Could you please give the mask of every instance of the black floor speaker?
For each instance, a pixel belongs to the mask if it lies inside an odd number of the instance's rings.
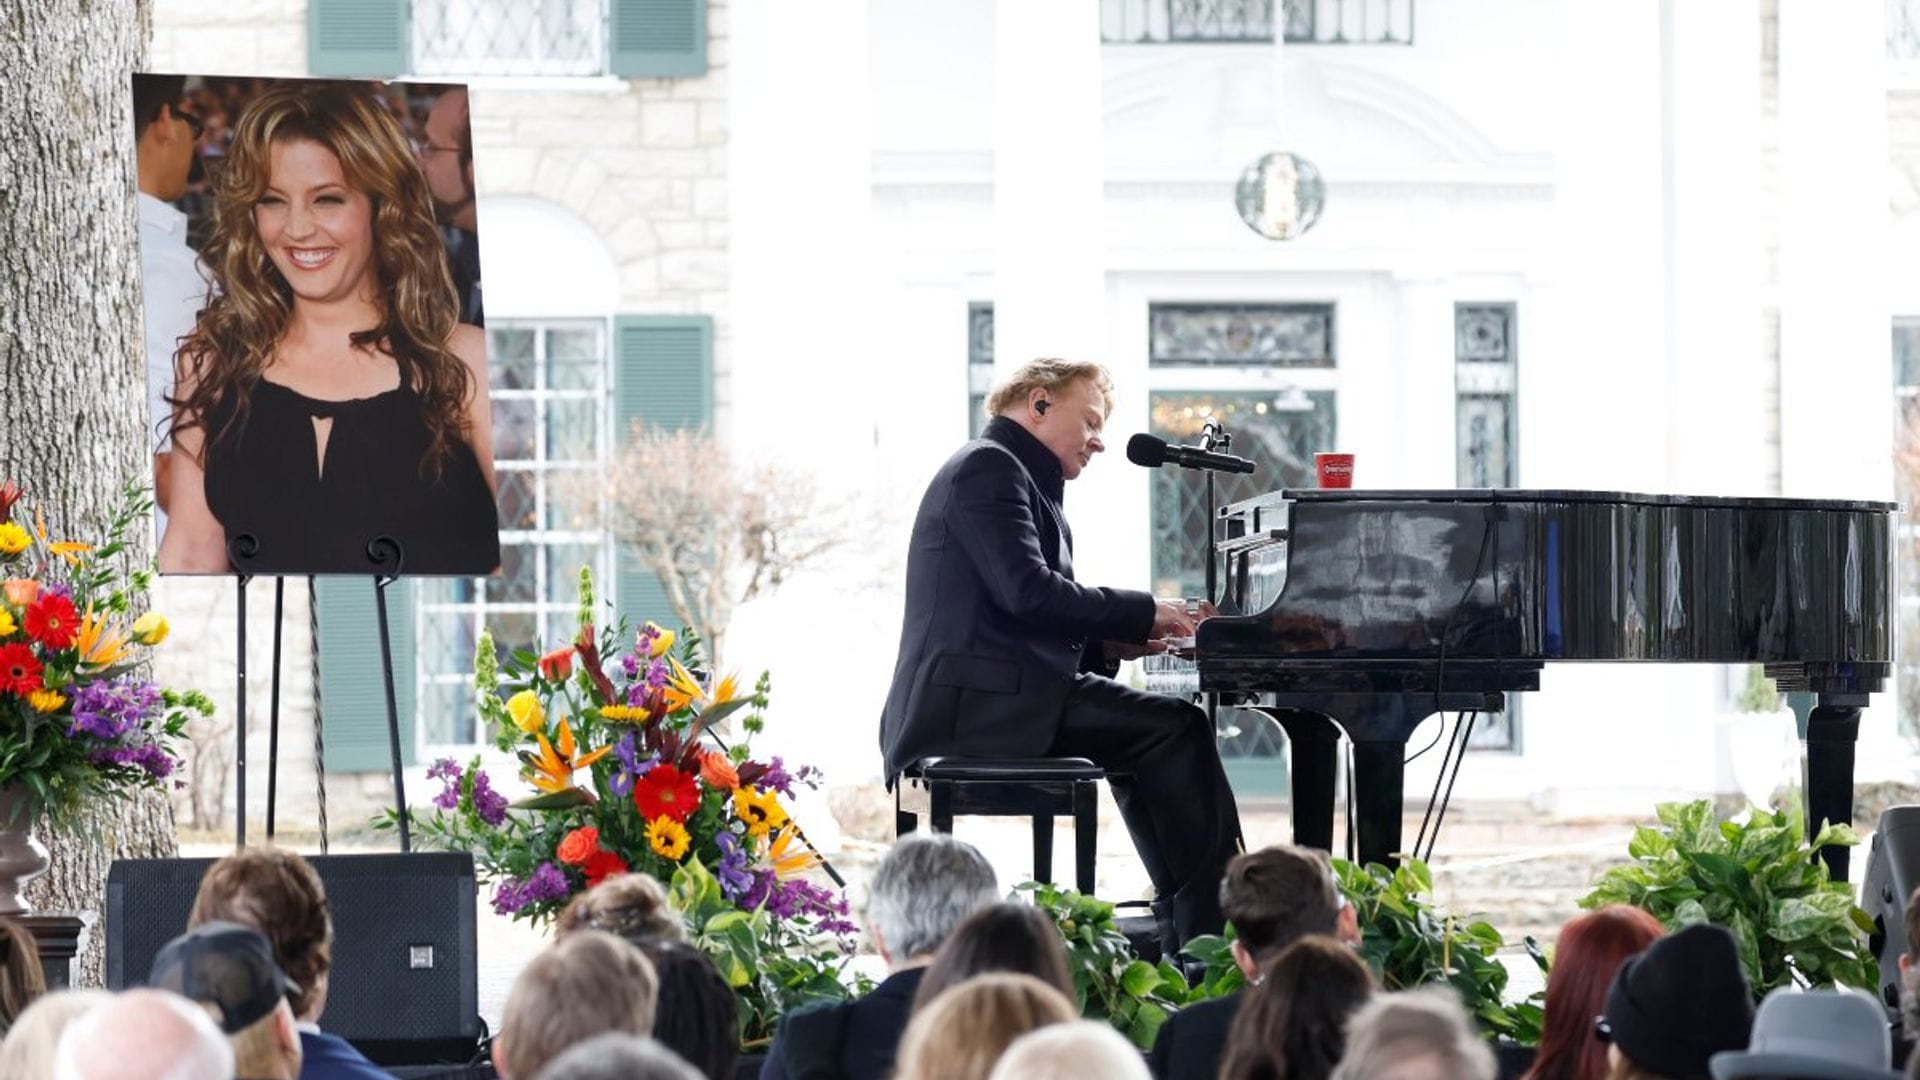
[[[307,856],[325,885],[333,923],[333,947],[327,1004],[318,1026],[347,1040],[378,1064],[466,1063],[475,1053],[482,1033],[477,998],[475,871],[467,852]],[[108,875],[106,923],[106,982],[114,990],[144,984],[158,949],[183,931],[201,878],[213,859],[144,859],[115,861]]]
[[[1890,808],[1883,813],[1871,841],[1870,854],[1859,903],[1873,924],[1868,943],[1880,962],[1880,996],[1892,1016],[1898,1017],[1901,983],[1897,961],[1908,945],[1904,914],[1908,900],[1920,883],[1920,806],[1909,805]]]

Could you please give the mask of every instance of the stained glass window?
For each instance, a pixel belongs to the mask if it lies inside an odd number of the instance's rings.
[[[598,581],[610,582],[607,539],[602,529],[594,478],[606,467],[608,418],[608,328],[600,320],[494,321],[489,326],[495,461],[503,562],[499,574],[485,578],[432,578],[420,580],[418,674],[421,740],[427,746],[458,746],[483,742],[472,697],[471,672],[479,629],[489,628],[501,653],[536,649],[570,637],[576,616],[579,567],[591,566]]]
[[[1156,304],[1150,308],[1150,356],[1152,365],[1209,367],[1236,366],[1333,368],[1335,349],[1333,306],[1322,304],[1294,305]]]
[[[1517,479],[1515,408],[1516,368],[1514,342],[1515,306],[1509,303],[1462,303],[1455,306],[1456,405],[1456,486],[1475,488],[1511,488]],[[1518,751],[1519,747],[1519,695],[1508,695],[1507,712],[1481,714],[1468,739],[1470,750]]]

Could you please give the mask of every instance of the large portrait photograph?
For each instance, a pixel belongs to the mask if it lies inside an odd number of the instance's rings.
[[[500,553],[468,101],[464,86],[260,78],[135,74],[132,83],[142,281],[160,570],[164,573],[488,575],[496,571]]]

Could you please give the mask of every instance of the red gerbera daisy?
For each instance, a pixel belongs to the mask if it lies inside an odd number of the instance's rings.
[[[0,690],[10,691],[22,697],[43,689],[41,665],[27,645],[17,643],[0,647]]]
[[[683,823],[699,804],[698,786],[693,776],[667,764],[658,764],[634,781],[633,799],[642,816],[650,821],[663,815]]]
[[[70,647],[80,626],[80,619],[71,601],[60,594],[43,591],[37,599],[25,609],[24,626],[28,635],[48,649],[64,649]]]
[[[582,868],[588,887],[596,886],[607,877],[628,872],[629,866],[617,853],[602,848],[589,856]]]

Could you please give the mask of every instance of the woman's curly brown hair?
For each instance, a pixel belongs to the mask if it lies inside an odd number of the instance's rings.
[[[204,874],[189,915],[189,928],[216,919],[257,929],[270,941],[276,963],[299,990],[290,1003],[297,1017],[304,1017],[319,1001],[331,967],[332,922],[324,885],[312,865],[295,852],[270,846],[252,846],[217,860]]]
[[[432,473],[470,428],[465,409],[473,381],[465,362],[445,344],[458,321],[458,302],[424,176],[397,121],[366,86],[323,82],[276,87],[263,92],[246,107],[235,127],[232,143],[214,177],[214,223],[201,257],[216,280],[193,330],[183,341],[179,353],[194,387],[183,399],[169,399],[183,414],[176,430],[203,428],[216,405],[231,401],[235,407],[229,424],[244,421],[253,385],[265,373],[288,326],[293,304],[293,290],[269,257],[256,229],[254,209],[269,183],[270,152],[276,144],[304,140],[319,144],[337,157],[348,184],[370,198],[379,324],[350,336],[355,349],[384,349],[396,358],[405,384],[414,390],[431,439],[423,469]],[[205,432],[200,459],[204,465],[206,444],[225,432]]]

